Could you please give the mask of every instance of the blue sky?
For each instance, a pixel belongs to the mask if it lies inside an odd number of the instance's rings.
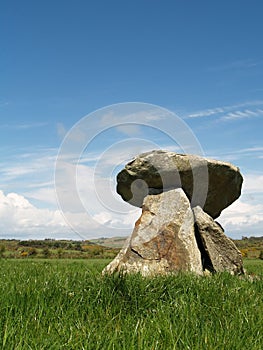
[[[263,116],[263,49],[262,44],[263,24],[262,19],[263,5],[260,0],[252,1],[157,1],[144,0],[122,1],[9,1],[3,0],[0,6],[1,51],[0,58],[0,140],[1,150],[0,185],[0,236],[7,238],[37,238],[50,237],[85,238],[126,234],[131,231],[133,221],[139,212],[119,200],[115,213],[106,208],[112,203],[106,199],[103,208],[85,190],[94,188],[94,175],[96,181],[97,195],[101,197],[108,186],[114,191],[114,177],[118,169],[135,154],[154,148],[164,148],[176,151],[181,148],[162,133],[164,122],[156,120],[154,125],[157,129],[148,127],[120,125],[97,135],[107,108],[96,114],[96,110],[118,103],[139,102],[160,106],[176,114],[194,134],[200,145],[205,156],[231,162],[239,167],[244,177],[244,184],[241,198],[223,212],[219,220],[224,226],[228,235],[232,237],[263,235],[263,143],[262,138]],[[65,221],[57,201],[54,180],[56,160],[64,137],[77,129],[75,124],[87,115],[91,115],[87,121],[88,129],[95,139],[87,145],[80,158],[78,170],[80,200],[93,207],[91,215],[94,219],[91,223],[83,213],[68,207]],[[128,123],[112,109],[110,114],[108,128],[113,122]],[[171,130],[175,130],[178,125],[176,121],[170,121]],[[69,174],[72,159],[67,159]]]

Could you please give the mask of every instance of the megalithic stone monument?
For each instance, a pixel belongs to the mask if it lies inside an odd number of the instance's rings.
[[[125,273],[140,272],[143,276],[181,272],[191,272],[200,275],[205,271],[216,272],[227,271],[233,274],[240,274],[244,273],[241,254],[233,243],[225,234],[221,226],[213,220],[220,215],[220,213],[240,196],[243,179],[238,168],[229,163],[203,158],[198,156],[177,154],[172,152],[158,150],[142,154],[127,164],[117,177],[117,191],[123,199],[131,204],[142,208],[141,216],[136,222],[132,233],[115,259],[104,269],[103,273],[112,273],[116,271],[121,271]]]

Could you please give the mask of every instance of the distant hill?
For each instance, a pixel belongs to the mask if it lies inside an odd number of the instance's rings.
[[[96,239],[91,239],[90,242],[93,243],[106,247],[113,248],[122,248],[125,242],[128,237],[126,236],[124,237],[116,237],[104,238],[104,237]]]

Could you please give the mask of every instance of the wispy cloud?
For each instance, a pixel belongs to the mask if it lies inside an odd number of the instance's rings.
[[[254,159],[252,160],[258,159],[262,159],[263,147],[257,145],[257,146],[239,149],[223,150],[221,152],[218,150],[213,150],[213,151],[206,154],[206,157],[212,159],[217,159],[219,160],[224,159],[224,161],[233,162],[231,161],[236,161],[239,159]]]
[[[256,101],[251,101],[233,105],[229,106],[225,106],[205,109],[197,112],[191,113],[185,116],[186,119],[191,118],[205,118],[213,116],[222,121],[233,120],[244,118],[248,118],[255,117],[263,115],[263,108],[255,108],[258,106],[263,106],[263,101],[258,100]]]
[[[7,129],[22,130],[34,128],[38,128],[43,127],[48,125],[48,123],[44,122],[40,122],[38,123],[34,123],[16,124],[0,124],[0,128]]]
[[[261,147],[256,146],[254,147],[245,148],[238,150],[236,150],[235,153],[243,153],[241,154],[245,153],[244,154],[250,153],[250,154],[252,153],[263,152],[263,147],[259,146]]]
[[[208,71],[214,72],[219,71],[240,70],[245,70],[252,69],[259,66],[263,64],[263,61],[261,60],[247,59],[239,59],[241,60],[236,60],[231,62],[223,63],[225,64],[215,66],[208,68]]]
[[[39,174],[45,172],[52,170],[54,166],[54,164],[56,157],[42,155],[37,158],[37,154],[30,159],[23,159],[23,163],[19,162],[19,155],[16,160],[14,157],[13,161],[9,161],[8,164],[4,163],[0,171],[1,176],[9,181],[12,179],[18,178],[25,175],[34,174],[37,176],[41,175]]]
[[[189,118],[197,118],[208,117],[217,114],[226,112],[225,111],[226,107],[217,107],[215,108],[207,109],[193,113],[190,114],[185,117]]]
[[[257,117],[263,115],[263,111],[262,109],[250,110],[252,109],[247,109],[243,111],[237,111],[228,113],[219,119],[223,121],[226,120],[235,120],[240,119]]]
[[[54,182],[54,166],[56,159],[57,150],[51,149],[39,149],[34,152],[29,152],[25,150],[25,152],[20,154],[8,154],[2,157],[2,162],[0,170],[0,189],[7,191],[16,191],[19,193],[24,193],[35,188],[51,187]]]
[[[136,103],[131,103],[131,107],[128,106],[126,110],[122,111],[122,113],[118,113],[114,111],[105,113],[101,116],[100,125],[104,127],[121,126],[123,123],[126,127],[127,124],[135,124],[139,125],[141,124],[158,122],[170,117],[171,113],[167,110],[159,108],[146,104],[145,105],[145,110],[141,111],[139,110],[134,112],[132,106],[136,106]]]

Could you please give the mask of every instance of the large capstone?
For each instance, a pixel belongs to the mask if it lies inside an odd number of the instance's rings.
[[[193,213],[188,199],[182,189],[175,189],[156,195],[149,195],[144,199],[142,207],[142,214],[135,224],[135,228],[122,249],[115,259],[104,269],[104,273],[111,273],[118,271],[140,273],[144,276],[183,271],[192,272],[198,274],[202,274],[203,270],[200,253],[195,236],[194,221]]]
[[[117,191],[122,197],[126,201],[135,206],[141,207],[143,203],[144,198],[150,194],[158,194],[173,189],[182,188],[190,201],[192,207],[199,206],[203,208],[205,212],[214,218],[218,217],[223,209],[227,207],[232,203],[240,196],[243,179],[238,168],[232,164],[220,161],[207,159],[200,156],[179,154],[172,152],[159,150],[145,153],[138,155],[135,159],[128,163],[122,171],[117,175]]]

